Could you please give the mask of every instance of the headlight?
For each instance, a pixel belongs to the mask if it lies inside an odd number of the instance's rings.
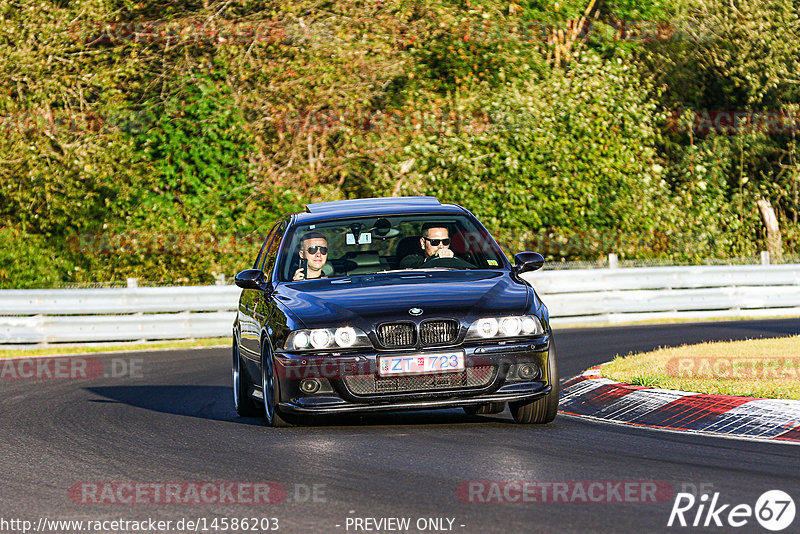
[[[328,330],[322,329],[316,329],[312,330],[310,336],[311,346],[316,349],[322,349],[327,348],[330,344],[331,340],[331,336]]]
[[[294,333],[293,344],[293,348],[300,349],[305,348],[309,346],[309,337],[307,333],[302,331]],[[288,347],[288,341],[287,344]]]
[[[478,320],[475,324],[477,333],[480,337],[485,338],[490,338],[496,336],[498,332],[499,328],[497,320],[493,318],[484,318]]]
[[[305,329],[291,332],[286,341],[284,348],[286,350],[326,350],[342,348],[373,347],[364,331],[358,328],[347,326],[337,328]]]
[[[539,333],[543,330],[539,321],[537,318],[529,316],[525,316],[522,319],[521,327],[522,325],[522,331],[526,334],[532,334]]]
[[[511,316],[495,318],[491,317],[481,318],[472,323],[467,334],[466,339],[484,339],[525,336],[538,335],[545,332],[537,316],[527,316]]]
[[[519,335],[522,329],[522,323],[520,318],[516,317],[506,317],[501,319],[500,324],[499,331],[502,335],[511,337]]]
[[[355,331],[352,327],[343,327],[335,330],[334,338],[338,346],[345,348],[350,347],[355,343],[357,335]]]

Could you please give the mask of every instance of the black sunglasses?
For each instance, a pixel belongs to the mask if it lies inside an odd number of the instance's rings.
[[[449,246],[451,241],[449,238],[439,239],[432,239],[425,237],[422,238],[429,242],[432,246],[439,246],[440,243],[444,245],[445,246]]]
[[[326,246],[311,246],[307,248],[307,252],[312,255],[317,253],[319,250],[323,255],[327,255],[328,251],[328,247]]]

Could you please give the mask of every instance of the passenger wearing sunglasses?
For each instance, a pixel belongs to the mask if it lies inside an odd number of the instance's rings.
[[[405,257],[400,263],[400,268],[415,268],[423,266],[426,262],[435,258],[453,258],[454,254],[450,247],[451,242],[448,228],[438,223],[425,223],[422,228],[422,236],[420,239],[420,246],[425,255],[415,254]]]
[[[303,236],[299,252],[301,260],[301,267],[296,270],[293,279],[294,281],[309,279],[326,278],[323,269],[327,262],[328,254],[327,239],[320,233],[314,231]]]

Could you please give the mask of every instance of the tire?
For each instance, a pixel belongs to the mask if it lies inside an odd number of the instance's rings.
[[[264,407],[260,414],[264,415],[267,426],[276,427],[289,427],[294,426],[300,422],[299,418],[283,413],[277,405],[280,398],[279,383],[275,374],[273,358],[266,346],[262,350],[262,389],[264,401]]]
[[[544,424],[552,422],[555,418],[558,410],[559,398],[559,379],[557,358],[553,341],[551,337],[547,363],[548,375],[551,386],[550,392],[545,396],[530,402],[510,402],[509,405],[511,413],[515,422],[522,424]]]
[[[243,364],[238,348],[238,341],[234,339],[232,351],[232,365],[234,406],[238,415],[244,417],[249,417],[260,416],[262,412],[260,405],[249,394],[252,384],[247,368]]]
[[[464,412],[468,415],[479,415],[498,414],[504,411],[507,403],[498,401],[496,402],[491,402],[479,405],[467,406],[463,407]]]

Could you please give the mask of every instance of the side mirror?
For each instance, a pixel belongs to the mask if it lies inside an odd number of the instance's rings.
[[[545,260],[541,254],[534,252],[520,252],[514,256],[515,264],[512,270],[518,275],[523,273],[540,269],[543,265]]]
[[[265,290],[265,275],[263,271],[256,269],[248,269],[238,273],[235,277],[235,284],[242,289],[246,289]]]

